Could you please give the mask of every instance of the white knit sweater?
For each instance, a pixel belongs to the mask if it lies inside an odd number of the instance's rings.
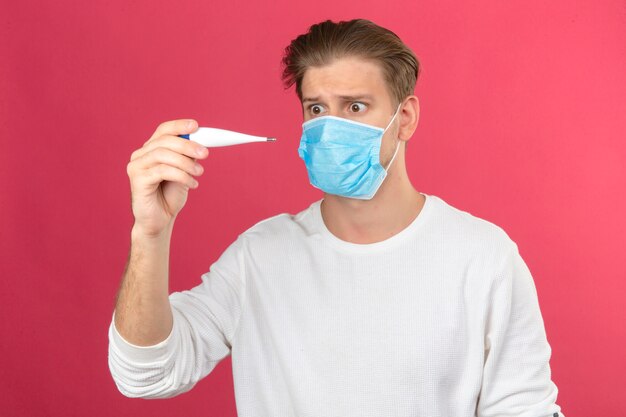
[[[283,214],[264,220],[242,233],[210,268],[196,288],[170,295],[175,325],[168,339],[152,347],[131,345],[118,334],[112,321],[109,330],[109,368],[119,389],[126,397],[167,398],[187,391],[231,353],[237,411],[240,417],[362,417],[366,416],[423,417],[544,417],[561,416],[549,365],[550,353],[533,278],[514,243],[500,227],[453,207],[437,196],[422,193],[426,198],[422,211],[406,229],[386,240],[371,244],[354,244],[339,239],[325,227],[320,210],[321,199],[297,215]]]

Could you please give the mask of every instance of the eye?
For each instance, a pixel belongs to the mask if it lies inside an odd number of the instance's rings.
[[[365,111],[367,107],[364,103],[359,102],[355,102],[350,105],[350,111],[356,113]]]
[[[309,105],[309,110],[312,115],[318,115],[324,112],[325,110],[323,106],[319,104],[314,104],[310,106]]]

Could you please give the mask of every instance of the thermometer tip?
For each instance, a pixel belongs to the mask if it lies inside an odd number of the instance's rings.
[[[276,140],[276,138],[274,137],[268,137],[267,140],[269,142],[275,142]]]

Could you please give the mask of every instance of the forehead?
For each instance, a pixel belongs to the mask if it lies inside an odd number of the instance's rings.
[[[307,68],[303,77],[301,87],[303,98],[312,97],[346,96],[356,94],[368,94],[382,99],[389,96],[381,66],[377,62],[356,57],[343,57],[323,66]]]

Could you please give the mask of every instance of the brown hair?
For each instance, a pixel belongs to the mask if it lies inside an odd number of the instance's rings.
[[[331,63],[336,59],[348,56],[354,56],[372,60],[380,64],[391,96],[398,104],[405,98],[413,93],[420,69],[419,62],[411,49],[406,46],[396,34],[367,20],[359,19],[335,23],[329,20],[311,26],[308,32],[297,37],[285,49],[282,61],[284,68],[282,75],[282,80],[286,90],[295,83],[297,96],[302,100],[301,82],[308,67],[324,66]]]

